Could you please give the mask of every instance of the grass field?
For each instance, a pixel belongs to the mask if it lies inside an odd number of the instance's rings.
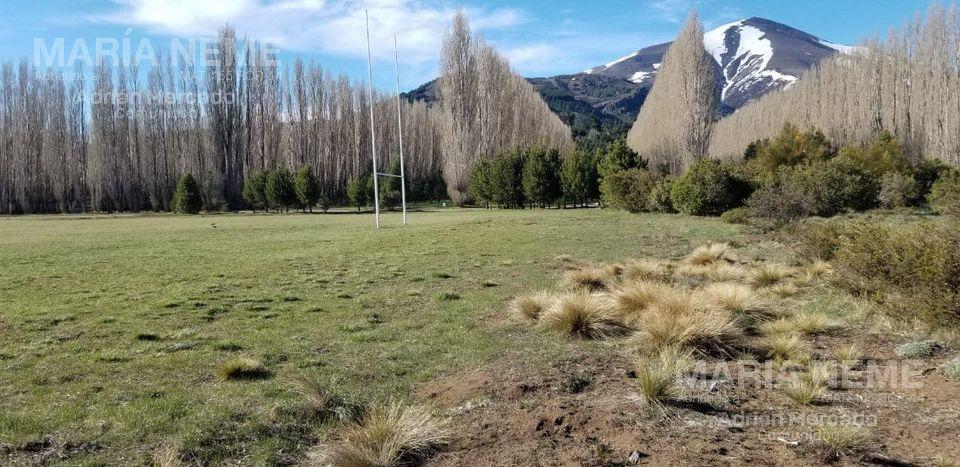
[[[359,401],[408,397],[411,389],[441,375],[453,373],[515,353],[527,361],[548,361],[562,355],[574,343],[546,333],[529,346],[531,330],[500,319],[506,302],[516,294],[547,287],[555,282],[562,255],[585,260],[607,261],[636,256],[675,258],[710,240],[738,241],[740,229],[717,220],[663,215],[636,215],[596,210],[532,211],[441,210],[410,215],[411,225],[401,228],[398,214],[386,215],[382,231],[374,231],[370,215],[229,215],[202,217],[142,216],[0,218],[0,451],[48,456],[47,461],[125,464],[146,462],[159,445],[176,445],[185,457],[207,462],[234,460],[269,463],[297,461],[326,427],[303,424],[289,408],[298,403],[297,381],[304,379],[334,384]],[[265,378],[251,381],[221,381],[217,376],[219,366],[240,356],[260,360],[271,373]]]

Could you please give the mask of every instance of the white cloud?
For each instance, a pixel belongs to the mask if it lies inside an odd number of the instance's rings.
[[[432,3],[425,0],[113,0],[117,7],[116,11],[94,19],[129,26],[142,27],[152,32],[185,37],[212,37],[222,25],[228,23],[237,29],[240,35],[270,42],[287,50],[317,52],[333,56],[362,58],[366,56],[364,10],[369,8],[371,40],[376,58],[390,58],[393,53],[393,34],[397,35],[399,46],[406,62],[419,65],[437,59],[442,36],[457,8],[448,5]],[[467,13],[474,28],[479,31],[492,30],[516,26],[526,21],[524,14],[516,9],[467,8]]]

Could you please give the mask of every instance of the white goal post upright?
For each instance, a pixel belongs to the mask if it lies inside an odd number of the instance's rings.
[[[401,97],[400,84],[399,54],[396,34],[394,34],[395,50],[397,104],[398,122],[399,147],[400,167],[401,196],[402,200],[402,212],[403,224],[407,225],[407,211],[405,185],[404,155],[403,140],[402,105]]]
[[[377,229],[380,228],[379,176],[400,178],[401,190],[402,212],[403,224],[407,225],[407,213],[403,143],[402,101],[400,91],[399,54],[396,35],[394,33],[396,69],[397,99],[397,111],[399,142],[400,174],[380,173],[378,169],[377,158],[374,107],[373,101],[374,97],[372,83],[373,79],[372,70],[372,59],[369,24],[369,12],[365,9],[366,31],[368,58],[368,82],[371,141],[374,189],[375,220]]]
[[[373,101],[374,99],[372,84],[372,59],[370,43],[369,22],[369,15],[368,10],[365,10],[367,47],[368,51],[368,100],[370,116],[370,124],[373,172],[374,190],[375,218],[376,228],[380,229],[379,191],[377,159],[374,111]]]

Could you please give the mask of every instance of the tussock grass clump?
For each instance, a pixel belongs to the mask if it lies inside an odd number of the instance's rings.
[[[397,466],[415,462],[422,459],[446,443],[448,438],[446,423],[436,418],[425,408],[414,406],[406,406],[396,401],[382,406],[375,407],[366,413],[361,420],[342,429],[331,444],[321,448],[311,456],[314,465],[353,466]]]
[[[577,291],[597,292],[607,289],[608,275],[604,270],[596,267],[589,267],[584,269],[570,270],[564,274],[561,284],[564,288]]]
[[[895,354],[902,358],[928,358],[936,355],[946,348],[946,345],[942,342],[934,340],[923,340],[902,344],[895,349]]]
[[[829,275],[833,273],[833,268],[831,264],[825,261],[819,259],[814,261],[810,264],[805,267],[805,270],[816,277],[820,277]]]
[[[862,351],[856,344],[838,345],[831,353],[841,367],[848,369],[853,367],[860,363],[863,357]]]
[[[809,405],[821,398],[828,390],[827,384],[820,380],[817,375],[812,375],[809,373],[802,373],[794,376],[785,383],[781,385],[781,391],[791,399],[795,403],[799,405]]]
[[[515,298],[511,303],[509,308],[511,315],[523,319],[535,321],[548,309],[556,303],[556,297],[552,294],[548,292],[538,292],[533,294],[525,295]]]
[[[799,289],[797,285],[788,283],[780,283],[782,284],[777,284],[769,288],[769,292],[775,296],[784,299],[792,297],[799,293]]]
[[[804,312],[793,316],[790,320],[793,324],[795,331],[806,335],[816,335],[823,334],[838,330],[841,326],[838,322],[821,313],[809,312]]]
[[[652,307],[644,316],[642,322],[636,324],[640,330],[631,337],[627,345],[640,354],[653,355],[665,348],[675,346],[691,348],[706,355],[730,355],[743,339],[742,329],[732,314],[708,304],[701,307],[702,300],[692,298],[684,300],[666,300]]]
[[[819,440],[823,446],[830,450],[832,455],[836,455],[840,453],[858,448],[868,440],[869,436],[868,431],[862,426],[850,423],[831,423],[819,425],[816,429],[816,433]]]
[[[296,387],[303,400],[302,409],[310,420],[319,421],[333,420],[346,421],[356,420],[362,414],[362,406],[344,395],[341,391],[332,385],[322,384],[314,380],[300,379]]]
[[[640,280],[647,281],[664,280],[669,278],[671,274],[669,264],[648,260],[632,260],[625,263],[622,268],[621,277],[626,281],[636,281]]]
[[[613,304],[613,309],[618,315],[625,318],[629,318],[645,311],[654,304],[664,300],[664,298],[677,293],[674,289],[667,285],[662,283],[636,280],[622,284],[611,293]]]
[[[627,329],[620,322],[616,320],[607,306],[603,303],[599,297],[583,294],[574,293],[560,296],[555,305],[542,314],[539,321],[542,326],[548,329],[564,333],[576,337],[587,339],[600,339],[611,336],[624,334]]]
[[[732,250],[731,246],[726,243],[712,243],[697,248],[686,257],[684,259],[684,263],[695,266],[703,266],[712,264],[726,260],[732,260],[730,254]]]
[[[796,275],[796,269],[779,264],[762,264],[753,269],[747,276],[747,282],[751,285],[757,288],[769,287],[780,283],[786,279]]]
[[[742,280],[747,274],[747,270],[741,266],[727,263],[710,263],[712,264],[701,265],[681,264],[674,271],[677,275],[719,282]]]
[[[218,376],[221,381],[238,380],[252,380],[269,378],[272,374],[270,370],[259,361],[251,358],[238,358],[226,362],[219,367],[217,372]]]
[[[777,334],[768,338],[766,343],[768,350],[767,356],[777,362],[796,361],[802,361],[807,359],[809,354],[809,346],[796,335],[781,334]]]
[[[708,298],[724,309],[733,313],[744,314],[761,312],[768,308],[768,303],[758,295],[749,287],[740,284],[732,283],[713,283],[704,288],[704,292]]]
[[[692,355],[690,351],[677,346],[662,348],[654,357],[641,357],[635,362],[636,386],[641,404],[646,407],[653,407],[661,405],[663,400],[676,396],[676,385],[678,377],[683,373],[689,370],[692,365]]]

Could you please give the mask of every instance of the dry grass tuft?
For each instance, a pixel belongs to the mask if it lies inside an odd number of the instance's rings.
[[[625,263],[622,268],[621,277],[626,281],[636,281],[641,280],[645,281],[664,280],[670,277],[671,273],[669,264],[650,260],[632,260]]]
[[[577,293],[563,295],[557,300],[556,304],[541,315],[540,322],[545,328],[585,339],[600,339],[610,336],[621,335],[627,332],[626,327],[613,316],[607,305],[603,303],[600,297]]]
[[[677,292],[669,286],[662,283],[637,280],[622,284],[610,294],[613,301],[613,310],[620,317],[628,321],[645,311],[654,304],[660,302],[666,297]]]
[[[415,462],[422,459],[447,442],[448,436],[446,423],[433,417],[431,413],[423,407],[407,406],[397,402],[372,408],[359,422],[343,428],[331,445],[323,447],[312,456],[315,465],[352,466],[397,466]]]
[[[747,282],[756,288],[769,287],[780,283],[788,278],[796,275],[797,271],[793,268],[788,267],[780,264],[762,264],[753,269],[747,276]]]
[[[357,403],[345,397],[341,391],[337,390],[335,386],[322,384],[315,380],[303,378],[297,381],[296,389],[303,399],[302,408],[310,419],[316,421],[336,420],[343,421],[357,420],[362,411],[362,407]]]
[[[712,243],[697,248],[684,259],[684,263],[695,266],[703,266],[713,264],[725,260],[732,260],[730,254],[732,249],[729,244],[723,243]]]
[[[848,344],[846,345],[840,345],[833,349],[832,354],[840,366],[846,369],[852,368],[858,364],[864,356],[860,348],[855,344]]]
[[[817,426],[816,433],[821,443],[835,455],[845,451],[856,449],[866,442],[869,438],[869,433],[865,428],[859,425],[848,423],[832,423]]]
[[[766,343],[768,350],[767,356],[777,362],[796,361],[802,361],[807,359],[810,351],[806,343],[795,335],[777,334],[768,338]]]
[[[593,292],[606,290],[608,285],[608,275],[603,269],[596,267],[588,267],[583,269],[571,270],[564,274],[561,284],[564,288],[577,291],[582,291]]]
[[[797,285],[788,283],[781,283],[773,286],[768,289],[770,293],[779,298],[784,299],[792,297],[799,293],[799,289]]]
[[[724,309],[731,312],[739,314],[747,314],[765,311],[769,305],[749,287],[740,284],[723,282],[711,284],[704,288],[704,292],[708,298]]]
[[[793,377],[781,386],[781,391],[791,399],[795,403],[799,405],[809,405],[821,398],[827,392],[828,388],[826,384],[821,381],[814,379],[818,376],[811,377],[811,373],[802,373]]]
[[[789,319],[793,323],[793,327],[796,332],[807,335],[816,335],[828,333],[840,329],[841,325],[829,317],[821,313],[809,312],[802,312]]]
[[[644,314],[642,322],[634,323],[639,330],[630,340],[628,344],[636,352],[647,355],[654,355],[665,348],[676,346],[692,348],[706,355],[730,355],[743,340],[743,330],[731,313],[704,302],[696,293],[658,302]]]
[[[151,467],[179,467],[187,465],[181,458],[178,449],[173,446],[168,444],[164,444],[159,447],[153,452],[150,464]]]
[[[548,292],[537,292],[537,293],[521,296],[514,299],[511,303],[509,309],[511,315],[518,318],[526,320],[535,321],[548,309],[556,303],[556,299],[555,295]]]
[[[679,376],[690,369],[692,365],[692,355],[690,351],[674,346],[661,349],[655,357],[644,357],[638,358],[635,364],[636,384],[641,403],[646,407],[653,407],[661,405],[664,399],[676,396],[676,383]]]
[[[832,274],[833,270],[832,265],[825,261],[821,260],[817,260],[806,266],[806,271],[813,275],[817,277],[826,276]]]
[[[272,374],[268,368],[263,365],[260,361],[250,358],[243,357],[227,361],[218,368],[218,376],[221,381],[238,380],[247,380],[264,379],[269,378]]]

